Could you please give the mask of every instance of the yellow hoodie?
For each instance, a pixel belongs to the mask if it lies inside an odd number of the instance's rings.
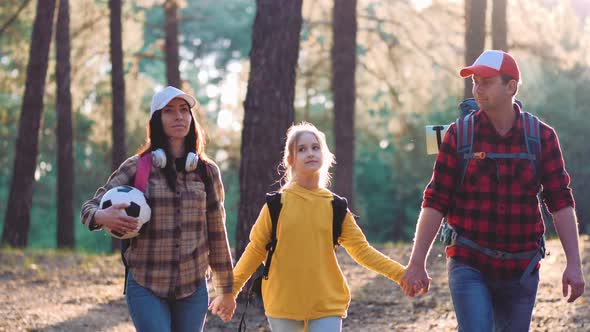
[[[262,282],[262,290],[266,315],[270,317],[298,320],[308,320],[331,316],[339,316],[345,319],[350,301],[350,291],[337,261],[332,240],[332,192],[323,188],[312,190],[293,184],[283,191],[281,199],[282,205],[277,228],[277,244],[269,272],[269,279]],[[349,211],[342,225],[342,233],[339,241],[353,259],[363,266],[385,276],[394,281],[399,282],[405,270],[402,265],[382,254],[369,244]],[[266,245],[270,240],[272,223],[266,203],[250,233],[250,241],[234,270],[234,284],[233,295],[237,296],[245,283],[266,258]]]

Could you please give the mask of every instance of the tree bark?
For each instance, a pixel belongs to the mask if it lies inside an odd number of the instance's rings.
[[[34,180],[38,150],[38,140],[41,118],[43,110],[43,101],[46,75],[47,71],[49,51],[52,33],[55,7],[56,0],[39,0],[37,4],[35,21],[33,27],[25,87],[15,151],[15,157],[9,195],[5,217],[1,244],[24,248],[27,245]]]
[[[181,80],[179,68],[179,53],[178,30],[178,5],[176,0],[166,0],[164,5],[165,9],[166,24],[165,29],[165,51],[166,59],[167,77],[168,85],[181,89]]]
[[[484,50],[486,29],[485,29],[487,0],[465,0],[465,63],[467,66],[471,65]],[[468,98],[472,97],[472,89],[473,85],[471,79],[465,79],[464,98]]]
[[[354,142],[355,134],[354,130],[355,90],[356,42],[357,25],[356,20],[356,0],[335,0],[333,10],[333,46],[331,51],[332,65],[332,79],[331,84],[334,103],[334,123],[335,153],[337,162],[334,173],[334,188],[335,192],[347,198],[352,204],[354,189],[354,166],[355,146]]]
[[[507,30],[507,0],[493,0],[492,19],[492,48],[496,50],[502,50],[508,53]]]
[[[125,86],[123,62],[122,35],[122,4],[121,0],[109,0],[109,5],[111,14],[110,27],[110,52],[112,67],[111,87],[112,89],[112,171],[116,170],[127,157],[126,140],[125,97]],[[117,249],[120,245],[119,240],[113,238],[111,246],[113,250]]]
[[[265,192],[278,189],[277,168],[281,160],[287,130],[294,120],[294,103],[296,68],[299,51],[299,39],[302,22],[302,0],[257,0],[257,9],[252,32],[252,46],[250,54],[250,63],[251,69],[248,82],[247,94],[244,105],[245,110],[242,135],[240,176],[240,197],[236,238],[236,256],[240,257],[248,242],[250,230],[255,221],[264,202]]]
[[[74,179],[73,138],[71,104],[70,53],[69,0],[60,0],[59,4],[56,33],[56,73],[57,99],[56,103],[57,117],[57,150],[58,154],[57,169],[58,174],[57,193],[57,248],[75,248],[74,217],[73,213]]]

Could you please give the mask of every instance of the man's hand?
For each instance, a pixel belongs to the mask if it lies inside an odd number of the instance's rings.
[[[563,296],[567,297],[569,292],[569,297],[567,301],[569,303],[573,302],[584,293],[585,287],[585,283],[582,271],[581,266],[571,266],[568,264],[563,274],[562,281],[562,286]]]
[[[577,218],[573,207],[569,206],[553,213],[554,225],[564,250],[566,257],[567,264],[562,279],[562,284],[563,296],[567,297],[569,292],[568,303],[572,302],[584,293],[585,284],[582,269],[581,259],[579,249],[578,227]]]
[[[407,296],[413,297],[416,295],[420,295],[428,293],[430,283],[432,280],[429,276],[425,268],[423,267],[410,264],[407,268],[400,282],[400,285],[404,291]]]

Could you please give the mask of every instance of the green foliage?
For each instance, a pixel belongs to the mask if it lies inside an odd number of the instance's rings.
[[[186,7],[180,9],[179,18],[180,22],[179,28],[182,58],[186,65],[182,70],[201,69],[211,65],[206,58],[213,57],[213,67],[223,71],[230,60],[242,59],[247,56],[250,48],[251,37],[249,33],[255,10],[255,3],[251,0],[233,0],[229,1],[188,1]],[[158,82],[165,82],[165,71],[164,56],[161,45],[163,45],[165,20],[163,6],[144,7],[136,6],[135,10],[144,12],[146,20],[144,31],[144,44],[139,53],[148,53],[150,57],[143,58],[140,64],[140,70],[148,75]],[[192,76],[182,75],[188,78]]]
[[[182,9],[181,14],[182,19],[181,34],[186,38],[181,38],[184,47],[192,53],[192,57],[188,57],[187,61],[202,59],[208,55],[216,55],[216,67],[223,68],[232,59],[241,59],[246,57],[250,49],[251,37],[249,32],[253,21],[255,10],[255,3],[251,0],[231,0],[214,2],[189,1],[187,7]]]

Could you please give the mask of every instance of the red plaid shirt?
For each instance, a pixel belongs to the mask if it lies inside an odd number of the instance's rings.
[[[449,224],[461,234],[483,246],[493,249],[510,252],[530,251],[539,248],[539,240],[545,231],[536,194],[539,188],[531,161],[524,159],[471,159],[467,167],[461,190],[457,190],[459,175],[459,156],[457,152],[456,125],[452,124],[445,136],[439,150],[431,180],[425,189],[422,207],[434,208],[445,215]],[[540,168],[543,201],[551,213],[575,204],[569,184],[570,177],[566,170],[557,136],[553,128],[542,122],[540,125],[542,153]],[[474,128],[473,152],[516,153],[527,152],[524,137],[524,130],[519,108],[515,107],[517,119],[514,125],[504,137],[499,135],[485,112],[479,111],[474,114]],[[479,269],[483,274],[493,279],[507,279],[521,276],[530,260],[503,260],[490,257],[467,247],[451,246],[446,249],[447,256]]]

